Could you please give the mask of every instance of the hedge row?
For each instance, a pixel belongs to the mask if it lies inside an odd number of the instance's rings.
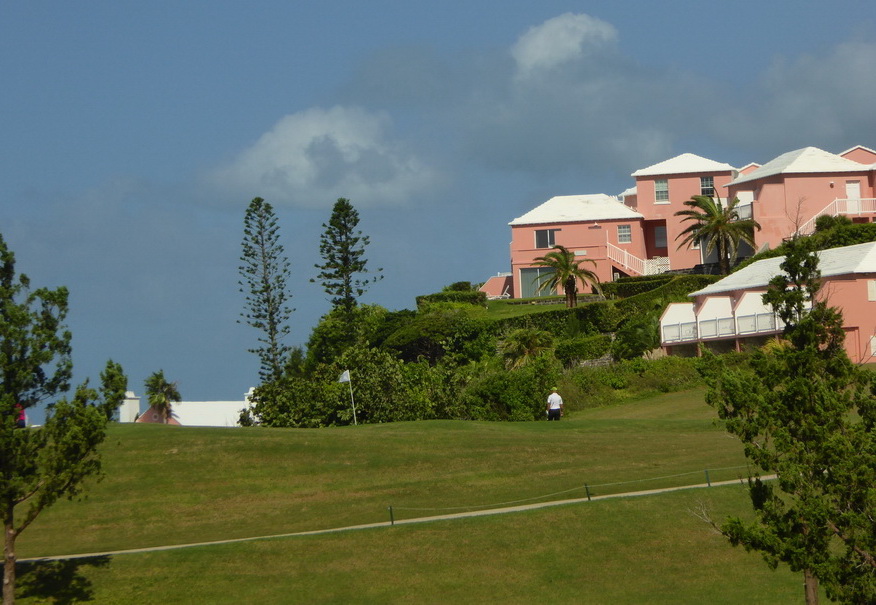
[[[479,291],[446,291],[427,295],[416,296],[416,301],[417,307],[420,308],[427,303],[441,303],[445,302],[456,303],[462,303],[481,306],[485,306],[487,302],[487,297],[485,292]]]

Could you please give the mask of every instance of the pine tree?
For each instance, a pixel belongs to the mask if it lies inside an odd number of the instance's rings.
[[[240,273],[242,279],[238,282],[241,292],[245,293],[245,310],[241,314],[247,324],[261,331],[262,335],[257,339],[262,345],[248,350],[257,354],[261,362],[259,376],[264,383],[279,380],[282,375],[290,347],[282,342],[290,332],[288,321],[293,310],[286,304],[290,297],[287,290],[290,263],[284,254],[284,249],[279,240],[279,224],[271,205],[258,197],[252,200],[245,214]]]
[[[335,204],[328,224],[323,224],[324,232],[320,240],[320,253],[323,259],[323,263],[314,267],[321,270],[317,277],[321,282],[325,292],[330,296],[334,308],[342,310],[345,315],[351,315],[357,304],[358,297],[365,293],[369,285],[383,278],[381,274],[369,279],[359,279],[355,275],[368,273],[367,261],[364,257],[365,248],[370,242],[369,238],[356,229],[359,222],[359,215],[348,199],[339,198]],[[378,274],[383,270],[377,269]]]
[[[806,603],[817,603],[819,581],[831,599],[859,603],[876,601],[876,476],[876,409],[870,375],[850,362],[843,345],[844,336],[842,314],[828,305],[820,288],[817,255],[801,240],[790,242],[782,268],[786,272],[773,279],[764,298],[787,324],[782,342],[756,351],[747,370],[726,370],[715,357],[710,360],[708,402],[715,406],[728,431],[741,439],[746,456],[763,472],[776,474],[776,482],[763,480],[759,475],[749,479],[750,494],[755,516],[754,522],[732,517],[720,528],[733,544],[760,552],[772,568],[783,562],[804,575]]]

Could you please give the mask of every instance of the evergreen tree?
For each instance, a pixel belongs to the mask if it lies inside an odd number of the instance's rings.
[[[377,275],[369,279],[359,279],[356,275],[368,273],[367,261],[364,257],[365,248],[370,242],[369,238],[356,229],[359,222],[359,214],[347,198],[339,198],[335,204],[328,224],[323,224],[324,232],[320,240],[320,253],[324,263],[314,266],[321,271],[317,277],[321,282],[325,292],[330,296],[334,308],[342,310],[344,314],[350,315],[357,304],[358,297],[365,293],[369,285],[382,279],[382,268],[377,269]]]
[[[869,375],[851,363],[845,351],[842,315],[819,294],[820,283],[817,256],[802,239],[790,242],[782,268],[785,273],[774,278],[764,298],[786,323],[784,340],[753,353],[750,369],[726,370],[714,357],[708,372],[710,387],[708,402],[715,406],[728,431],[743,441],[745,454],[759,470],[777,475],[775,483],[756,476],[749,481],[755,521],[731,518],[720,529],[736,545],[760,552],[772,568],[782,562],[804,575],[806,603],[817,603],[819,580],[830,598],[844,602],[871,603],[876,599],[876,475],[876,408]]]
[[[100,473],[101,465],[97,448],[104,439],[108,418],[123,401],[126,381],[119,365],[109,361],[103,375],[102,398],[85,384],[78,387],[72,400],[62,399],[49,405],[43,427],[17,428],[20,413],[67,391],[72,371],[70,335],[64,324],[68,308],[66,288],[30,290],[29,278],[22,274],[16,278],[14,256],[0,235],[0,511],[4,532],[3,604],[8,605],[15,601],[15,541],[44,509],[63,497],[72,498],[81,493],[83,479]]]
[[[238,282],[241,292],[245,293],[245,310],[241,314],[247,324],[261,331],[262,335],[257,339],[261,345],[248,351],[257,354],[260,360],[260,379],[264,382],[276,381],[281,377],[290,348],[283,341],[290,331],[288,321],[293,310],[286,304],[290,296],[287,290],[290,264],[279,241],[279,224],[271,205],[258,197],[252,200],[245,214],[241,262],[239,272],[242,279]]]

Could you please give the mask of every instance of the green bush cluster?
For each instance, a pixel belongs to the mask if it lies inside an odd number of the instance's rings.
[[[418,309],[429,303],[461,303],[479,306],[485,306],[487,301],[486,293],[481,291],[456,291],[452,290],[426,295],[416,296],[416,302]]]
[[[646,292],[662,286],[676,277],[672,275],[660,274],[661,275],[622,278],[616,281],[602,284],[602,289],[605,295],[609,297],[625,298]]]
[[[606,334],[597,334],[588,336],[580,336],[562,340],[556,345],[555,352],[556,358],[562,363],[564,367],[571,367],[578,364],[583,361],[601,358],[611,350],[612,340],[610,335]]]
[[[640,357],[655,348],[659,312],[668,301],[685,299],[688,293],[714,281],[714,276],[677,276],[671,278],[632,280],[626,292],[642,291],[627,298],[586,303],[572,309],[554,309],[498,319],[489,317],[485,308],[460,302],[460,297],[482,296],[463,281],[437,294],[419,298],[418,311],[390,312],[375,305],[357,307],[351,315],[328,314],[313,331],[305,357],[289,364],[283,379],[256,389],[253,419],[267,426],[313,427],[352,424],[354,420],[349,385],[337,381],[343,370],[351,371],[357,423],[374,423],[428,419],[527,420],[543,418],[545,400],[552,386],[560,384],[570,408],[612,403],[643,394],[683,389],[697,383],[695,360],[675,358],[647,361]],[[582,362],[602,358],[609,354],[622,362],[599,368],[582,367]],[[533,340],[540,333],[549,336]]]

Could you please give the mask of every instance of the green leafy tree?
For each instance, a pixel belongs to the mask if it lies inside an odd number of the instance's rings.
[[[73,498],[83,490],[83,479],[100,473],[101,467],[97,447],[104,439],[107,419],[124,398],[124,378],[119,365],[109,362],[103,376],[102,399],[86,383],[78,387],[72,400],[63,399],[49,405],[43,427],[19,429],[15,425],[20,411],[29,409],[68,390],[72,371],[70,335],[64,324],[68,308],[66,288],[31,290],[29,279],[23,274],[16,277],[14,256],[0,235],[0,510],[4,531],[4,559],[3,604],[15,603],[15,541],[41,512],[61,498]]]
[[[735,198],[724,205],[719,198],[700,195],[684,202],[687,209],[676,212],[675,215],[690,223],[675,239],[681,239],[678,248],[700,243],[708,255],[717,249],[720,273],[724,275],[729,274],[732,261],[736,259],[740,242],[745,242],[754,247],[754,229],[760,230],[760,225],[753,219],[741,219],[739,213],[739,199]]]
[[[707,371],[710,387],[707,401],[716,407],[729,432],[741,438],[746,456],[759,468],[778,477],[773,483],[756,476],[749,481],[755,521],[731,518],[720,528],[733,544],[760,552],[772,568],[782,562],[804,575],[806,603],[817,603],[819,580],[830,598],[851,603],[876,602],[876,477],[876,410],[870,376],[850,362],[843,345],[842,315],[818,294],[820,286],[817,256],[803,240],[793,241],[781,266],[785,273],[774,278],[764,298],[786,323],[784,342],[754,352],[749,367],[729,371],[713,357]]]
[[[260,379],[264,382],[275,381],[282,376],[290,348],[283,340],[290,332],[288,321],[293,311],[287,304],[290,297],[287,288],[290,264],[279,241],[279,223],[271,205],[258,197],[252,200],[245,214],[240,273],[239,290],[245,294],[245,310],[241,314],[246,324],[261,331],[262,335],[257,339],[261,345],[248,351],[257,354],[260,360]]]
[[[176,383],[167,381],[164,375],[163,370],[159,370],[148,377],[145,382],[145,386],[147,399],[151,407],[160,415],[162,422],[166,424],[172,416],[172,404],[182,400]]]
[[[601,289],[598,278],[594,272],[584,268],[581,260],[576,260],[573,252],[562,246],[556,245],[553,250],[534,260],[533,265],[550,269],[551,271],[536,278],[538,282],[537,292],[564,290],[566,306],[570,308],[577,306],[578,283],[590,283],[595,290],[601,293]],[[583,259],[587,262],[595,264],[595,260]]]
[[[358,275],[368,273],[367,262],[364,256],[365,248],[371,241],[357,229],[359,222],[359,214],[347,198],[339,198],[335,204],[328,224],[322,224],[325,230],[320,239],[320,253],[324,263],[315,266],[320,272],[315,280],[320,280],[324,290],[331,299],[333,306],[350,315],[357,304],[357,300],[371,284],[382,279],[382,268],[377,269],[377,275],[368,279],[359,278]]]

